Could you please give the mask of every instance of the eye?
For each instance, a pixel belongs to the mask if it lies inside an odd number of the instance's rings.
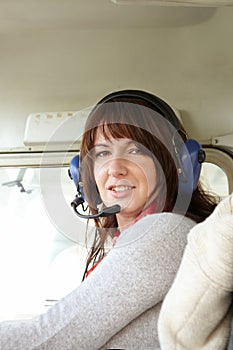
[[[140,154],[141,152],[141,150],[139,148],[135,147],[133,149],[132,147],[129,151],[130,154]]]
[[[132,145],[129,149],[128,152],[129,154],[138,155],[144,154],[142,147],[136,145]]]
[[[109,156],[111,153],[109,151],[105,150],[97,152],[95,154],[95,159],[103,158]]]

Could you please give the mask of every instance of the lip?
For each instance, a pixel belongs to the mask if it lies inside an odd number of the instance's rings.
[[[130,189],[134,189],[135,187],[135,186],[130,184],[127,182],[120,182],[118,183],[110,184],[106,186],[106,189],[109,190],[114,191],[115,188],[125,187]]]
[[[132,194],[132,192],[135,188],[135,186],[123,183],[119,184],[121,183],[112,185],[114,184],[108,186],[107,189],[111,194],[114,198],[122,198],[128,196],[130,194]],[[117,191],[115,189],[116,187],[121,190]]]

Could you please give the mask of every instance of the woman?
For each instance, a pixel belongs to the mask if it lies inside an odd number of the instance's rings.
[[[96,217],[95,222],[96,228],[88,259],[83,283],[75,290],[54,306],[45,314],[28,321],[6,322],[2,323],[0,329],[0,349],[84,349],[159,349],[157,322],[161,304],[172,283],[179,266],[186,243],[187,234],[196,222],[200,222],[210,215],[216,205],[214,201],[204,193],[199,185],[197,186],[189,158],[189,153],[183,145],[187,140],[186,133],[171,109],[165,102],[148,93],[130,90],[111,94],[98,103],[91,113],[87,121],[81,147],[81,162],[79,184],[79,196],[83,195],[88,203],[91,214],[98,214],[99,210],[116,204],[120,206],[120,212],[106,217]],[[113,241],[109,249],[109,240]]]

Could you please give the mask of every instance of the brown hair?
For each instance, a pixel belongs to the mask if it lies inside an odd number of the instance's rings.
[[[178,192],[179,180],[178,172],[179,164],[176,153],[175,144],[181,143],[187,139],[186,133],[181,125],[179,131],[167,121],[166,117],[161,115],[152,104],[139,98],[117,97],[96,106],[90,114],[86,124],[81,147],[81,167],[80,171],[82,180],[85,197],[89,205],[90,212],[94,214],[98,212],[97,207],[101,200],[95,181],[93,173],[93,160],[91,155],[94,144],[97,131],[103,134],[106,139],[110,137],[117,138],[128,138],[133,140],[142,145],[152,157],[155,163],[156,170],[160,168],[158,172],[158,203],[157,212],[174,212],[181,213],[197,222],[201,222],[212,213],[216,205],[214,199],[203,191],[200,185],[191,193],[182,195],[182,198],[177,206],[177,198],[181,196]],[[112,235],[112,229],[117,228],[117,223],[115,215],[105,218],[94,219],[98,235],[90,252],[87,265],[104,255],[104,245],[109,234]],[[184,213],[180,203],[188,203]]]

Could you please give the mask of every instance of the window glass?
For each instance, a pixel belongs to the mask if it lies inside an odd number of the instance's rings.
[[[200,179],[205,189],[223,198],[229,194],[229,190],[228,179],[226,174],[223,169],[219,167],[219,166],[212,163],[205,162],[202,166],[201,176]]]
[[[37,168],[22,169],[18,168],[0,168],[0,215],[1,219],[0,242],[0,272],[1,280],[0,303],[0,319],[19,318],[29,317],[44,311],[47,305],[67,294],[79,284],[84,270],[86,251],[85,247],[68,238],[59,227],[54,224],[54,220],[47,207],[40,181],[41,169]],[[75,193],[75,188],[67,173],[67,168],[60,168],[61,190],[67,203],[67,211],[72,214],[70,203]],[[53,190],[54,181],[48,172],[47,182]],[[56,197],[49,194],[49,201],[54,201]],[[74,224],[78,228],[78,219]],[[55,209],[57,204],[53,202],[53,206]],[[61,215],[58,208],[59,217]]]

